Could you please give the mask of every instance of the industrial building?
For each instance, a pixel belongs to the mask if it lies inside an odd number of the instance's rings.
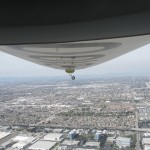
[[[61,144],[61,146],[78,146],[80,142],[81,141],[68,140],[64,140]]]
[[[100,144],[99,142],[86,142],[84,146],[87,148],[97,148],[95,149],[99,148]]]
[[[47,134],[45,137],[44,135],[44,140],[55,141],[59,141],[63,138],[63,134],[59,133],[51,133]]]
[[[9,132],[0,132],[0,140],[10,135],[12,134]]]
[[[13,145],[12,144],[12,148],[16,148],[20,149],[27,148],[25,147],[29,146],[29,144],[31,144],[37,139],[35,137],[29,136],[31,137],[27,136],[22,136],[20,135],[15,137],[11,140],[18,142]]]
[[[144,150],[150,150],[150,145],[144,145]]]
[[[150,133],[143,133],[143,137],[142,142],[144,150],[150,150]]]
[[[107,141],[113,143],[114,141],[119,148],[125,147],[123,148],[127,147],[130,147],[131,142],[131,138],[121,137],[116,138],[114,137],[109,137],[108,136]]]
[[[143,138],[142,143],[144,145],[150,145],[150,138]]]
[[[31,150],[49,150],[53,148],[56,144],[56,142],[48,141],[40,140],[42,141],[38,141],[32,145],[27,149]]]
[[[53,132],[56,133],[62,133],[63,131],[63,129],[54,129]]]
[[[125,147],[123,148],[127,147],[130,147],[131,142],[131,138],[122,137],[118,137],[117,139],[116,137],[116,143],[119,147],[120,148]]]
[[[6,148],[10,147],[16,143],[16,141],[10,140],[7,141],[0,145],[2,146],[2,147],[6,149]]]
[[[49,133],[49,132],[53,132],[53,129],[49,128],[44,128],[44,132]]]
[[[150,138],[150,133],[143,133],[143,137],[148,138]]]
[[[29,137],[30,136],[21,135],[21,134],[17,136],[12,139],[14,141],[18,142],[27,140]]]

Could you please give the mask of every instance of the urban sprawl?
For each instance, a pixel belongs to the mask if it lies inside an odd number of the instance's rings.
[[[132,77],[114,77],[88,78],[78,79],[74,81],[53,78],[23,79],[0,79],[0,150],[51,150],[99,150],[146,150],[150,149],[150,76],[142,77]]]

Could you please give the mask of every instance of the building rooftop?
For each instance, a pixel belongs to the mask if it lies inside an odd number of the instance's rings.
[[[9,135],[11,135],[11,133],[9,132],[0,132],[0,139],[1,139]]]
[[[80,141],[68,140],[66,140],[62,142],[61,145],[68,145],[69,146],[78,145]]]
[[[17,142],[13,141],[11,139],[1,144],[2,147],[6,147],[10,144],[12,144],[12,145],[16,143]]]
[[[24,141],[28,139],[30,137],[22,135],[19,135],[15,137],[14,136],[13,141]]]
[[[18,149],[24,148],[27,144],[24,142],[19,142],[17,143],[13,145],[12,144],[12,148],[20,148]]]
[[[143,136],[146,137],[150,137],[150,133],[144,133]]]
[[[143,138],[142,143],[145,145],[150,145],[150,138]]]
[[[29,144],[36,140],[36,138],[34,137],[28,137],[26,138],[22,139],[24,138],[20,138],[21,140],[20,141],[18,140],[19,141],[15,144],[11,146],[14,148],[19,148],[19,149],[23,148]]]
[[[47,134],[45,137],[44,135],[44,140],[56,141],[60,141],[63,135],[64,134],[58,133],[51,133]]]
[[[59,133],[63,132],[63,129],[54,129],[53,132]]]
[[[99,147],[100,143],[98,142],[86,142],[84,146],[86,146],[89,147],[87,146],[92,147]]]
[[[131,138],[121,137],[116,138],[114,137],[109,137],[108,136],[107,141],[110,142],[116,141],[116,143],[121,149],[122,145],[124,147],[130,146]]]
[[[38,141],[32,145],[27,149],[31,150],[48,150],[52,148],[56,143],[57,142],[46,141],[42,140],[44,141]]]
[[[150,150],[150,145],[144,145],[144,150]]]

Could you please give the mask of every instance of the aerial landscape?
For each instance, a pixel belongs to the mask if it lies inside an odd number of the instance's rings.
[[[46,145],[49,145],[48,149],[72,149],[76,150],[87,149],[107,149],[113,150],[118,149],[131,150],[142,149],[148,145],[150,140],[150,117],[150,76],[129,76],[125,77],[121,77],[101,77],[79,79],[75,81],[67,80],[68,79],[48,78],[1,78],[0,83],[0,139],[1,149],[37,149],[38,145],[43,145],[43,150]]]
[[[150,0],[138,0],[126,1],[114,0],[89,1],[84,1],[49,1],[13,1],[1,3],[0,8],[0,150],[150,150],[150,46]]]

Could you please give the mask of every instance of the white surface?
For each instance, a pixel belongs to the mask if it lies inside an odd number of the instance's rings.
[[[12,133],[6,132],[0,132],[0,139],[1,139],[11,134]]]
[[[80,141],[67,140],[63,141],[61,145],[78,145]]]
[[[23,45],[19,45],[1,46],[0,50],[4,52],[24,59],[42,65],[58,69],[62,69],[65,70],[66,68],[81,69],[93,66],[105,62],[122,55],[150,43],[150,35],[146,35],[144,36],[138,36],[132,37],[111,39],[99,40],[88,41],[80,42],[60,43],[54,44],[39,44]]]
[[[23,148],[34,141],[36,138],[34,137],[28,137],[18,136],[14,138],[16,139],[14,140],[13,138],[14,141],[18,141],[19,142],[15,144],[11,147],[16,148],[20,148],[18,149]]]
[[[150,145],[145,145],[144,148],[144,150],[150,150]]]
[[[109,137],[108,136],[107,141],[111,142],[116,141],[116,144],[120,147],[118,148],[125,147],[129,146],[130,148],[131,138],[121,137],[119,137],[115,139],[115,137]]]
[[[150,145],[150,138],[143,138],[142,143],[145,145]]]
[[[119,137],[116,139],[116,144],[120,147],[118,148],[126,147],[128,147],[126,146],[130,147],[131,138]]]
[[[18,149],[24,148],[27,144],[23,142],[19,142],[17,143],[13,145],[12,144],[12,148],[20,148]]]
[[[61,133],[63,130],[64,129],[54,129],[53,132]]]
[[[56,141],[60,141],[62,137],[62,134],[58,133],[50,133],[45,136],[44,137],[45,140]]]
[[[98,142],[87,142],[86,141],[85,146],[92,146],[99,147],[100,143]]]
[[[38,141],[32,145],[27,149],[32,150],[48,150],[53,147],[56,143],[57,142],[45,141]]]
[[[19,135],[15,137],[12,139],[15,141],[24,141],[28,139],[30,137]]]
[[[150,133],[144,133],[143,136],[146,137],[150,137]]]

